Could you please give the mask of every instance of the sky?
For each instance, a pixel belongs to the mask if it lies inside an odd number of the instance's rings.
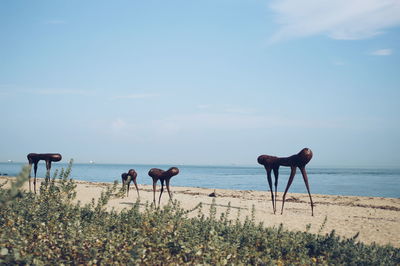
[[[385,167],[400,167],[400,0],[278,0],[126,1],[66,1],[5,1],[0,1],[0,163],[9,160],[24,162],[28,153],[62,153],[64,163],[72,158],[78,163],[86,163],[92,160],[98,163],[226,165],[257,165],[257,157],[262,154],[289,156],[308,146],[313,152],[312,166]]]

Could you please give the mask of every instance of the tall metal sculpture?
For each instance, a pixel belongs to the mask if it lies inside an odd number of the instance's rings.
[[[267,173],[267,177],[271,193],[272,202],[274,214],[276,213],[276,204],[277,190],[279,171],[279,167],[282,166],[291,167],[291,172],[283,197],[281,215],[283,211],[286,195],[288,190],[292,183],[296,172],[297,166],[301,172],[309,195],[311,204],[312,215],[313,217],[313,206],[314,206],[311,195],[309,187],[308,179],[305,167],[309,162],[312,158],[313,154],[310,148],[304,148],[297,154],[293,155],[289,157],[279,157],[267,155],[262,155],[258,157],[258,163],[265,167]],[[275,197],[272,188],[272,183],[271,170],[273,170],[275,178]]]
[[[38,162],[43,159],[46,163],[46,167],[47,171],[46,174],[46,178],[49,178],[50,175],[51,163],[60,161],[62,158],[61,154],[55,153],[42,153],[44,154],[36,153],[28,153],[27,158],[31,169],[33,163],[34,165],[34,191],[36,194],[36,178]],[[31,175],[29,172],[29,188],[31,192]]]
[[[130,183],[133,182],[135,186],[137,191],[138,197],[140,197],[139,192],[138,186],[136,181],[137,177],[137,174],[135,170],[133,169],[131,169],[127,172],[129,173],[122,173],[121,175],[123,186],[126,186],[127,184],[127,196],[129,196],[129,191]]]
[[[179,169],[175,167],[170,167],[167,171],[156,168],[152,168],[148,173],[149,176],[152,177],[153,181],[153,201],[155,205],[156,201],[155,203],[156,184],[159,179],[161,183],[161,189],[159,198],[159,202],[158,204],[160,205],[161,196],[163,192],[164,184],[164,180],[166,183],[167,190],[170,198],[171,200],[172,198],[170,191],[169,183],[171,178],[176,175],[179,174]]]

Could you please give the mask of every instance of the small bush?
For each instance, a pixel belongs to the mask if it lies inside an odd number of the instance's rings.
[[[204,215],[201,204],[192,210],[184,210],[176,201],[158,209],[147,203],[142,211],[139,207],[141,202],[136,202],[133,207],[120,212],[106,211],[105,207],[110,197],[122,194],[116,192],[116,185],[109,188],[103,193],[98,201],[83,205],[74,201],[76,194],[74,181],[69,177],[71,166],[55,175],[52,179],[42,183],[38,195],[23,191],[21,187],[27,179],[29,169],[25,168],[9,189],[0,188],[0,264],[44,264],[48,265],[69,264],[213,264],[221,265],[228,264],[302,264],[389,265],[400,265],[400,249],[389,246],[366,245],[355,241],[356,237],[349,239],[342,239],[333,232],[324,236],[302,232],[289,232],[281,226],[277,228],[268,228],[254,222],[254,214],[243,222],[231,220],[229,216],[230,209],[216,218],[215,202],[210,208],[208,215]],[[187,213],[198,210],[197,218],[188,218]]]

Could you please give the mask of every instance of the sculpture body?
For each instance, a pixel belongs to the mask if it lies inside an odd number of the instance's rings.
[[[169,183],[171,178],[179,173],[179,169],[175,167],[171,167],[166,171],[156,168],[152,168],[148,173],[148,174],[153,180],[153,201],[155,205],[155,200],[156,184],[159,179],[161,183],[161,189],[159,198],[159,202],[158,204],[160,205],[161,196],[163,192],[164,184],[164,180],[166,183],[167,190],[170,198],[171,200],[172,198],[170,191]]]
[[[138,194],[138,198],[139,196],[140,198],[139,191],[136,179],[137,179],[137,172],[133,169],[131,169],[127,172],[129,173],[122,173],[121,175],[123,186],[127,185],[127,197],[129,194],[130,183],[133,182],[136,188]]]
[[[47,171],[46,174],[46,178],[49,178],[51,166],[51,163],[60,161],[62,158],[61,154],[55,153],[29,153],[27,156],[28,161],[31,169],[33,163],[34,167],[34,191],[36,194],[36,178],[38,162],[43,159],[46,163],[46,167]],[[29,173],[29,188],[31,192],[31,176]]]
[[[299,168],[301,172],[309,195],[311,204],[312,215],[313,217],[313,203],[309,187],[308,178],[305,167],[309,162],[312,158],[313,154],[310,148],[304,148],[297,154],[293,155],[289,157],[279,157],[267,155],[262,155],[258,157],[258,163],[265,167],[267,173],[267,177],[271,193],[272,202],[274,214],[275,214],[276,210],[277,184],[278,184],[279,168],[281,166],[291,167],[291,173],[283,197],[281,214],[283,213],[283,209],[287,192],[293,181],[294,177],[296,173],[296,169]],[[275,178],[275,184],[274,182],[275,190],[275,196],[272,189],[272,182],[271,171],[273,170]]]

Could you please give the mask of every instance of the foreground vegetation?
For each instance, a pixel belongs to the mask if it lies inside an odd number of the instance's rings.
[[[217,218],[215,206],[211,206],[208,215],[204,215],[201,205],[190,211],[183,210],[176,201],[162,208],[156,208],[152,205],[144,205],[140,211],[141,202],[136,202],[133,207],[122,212],[106,211],[105,207],[110,197],[122,195],[116,191],[116,185],[104,192],[98,202],[82,205],[74,201],[76,194],[74,181],[69,178],[71,166],[40,186],[40,194],[36,195],[20,190],[26,180],[30,169],[25,168],[9,189],[0,188],[0,264],[46,264],[50,265],[69,264],[194,264],[279,264],[334,264],[357,265],[400,265],[400,249],[389,246],[366,245],[356,242],[356,237],[342,240],[333,232],[324,236],[301,232],[290,232],[281,228],[265,228],[262,224],[256,225],[251,217],[242,222],[229,219],[229,210]],[[198,213],[197,217],[188,219],[187,214],[194,211]]]

